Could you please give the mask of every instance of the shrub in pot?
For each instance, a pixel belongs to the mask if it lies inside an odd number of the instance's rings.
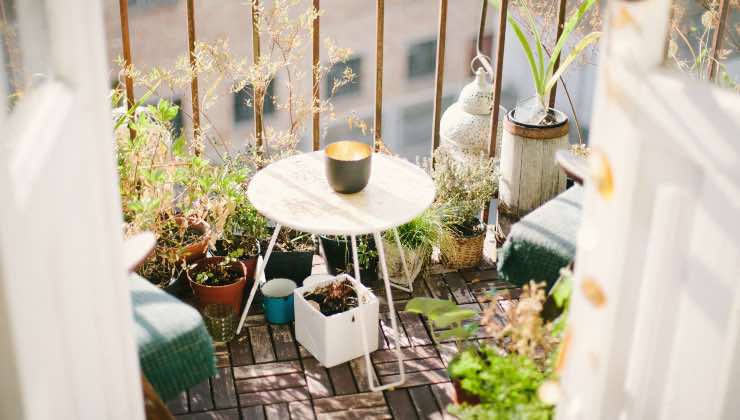
[[[194,293],[198,305],[201,309],[208,304],[222,304],[231,305],[237,314],[241,312],[241,305],[247,278],[253,275],[256,258],[252,258],[251,271],[244,262],[227,257],[210,257],[200,260],[188,268],[186,274]]]
[[[447,151],[439,149],[434,154],[434,166],[432,174],[437,192],[436,204],[444,209],[443,221],[445,228],[440,239],[442,262],[450,268],[467,268],[477,266],[482,258],[486,226],[478,217],[483,208],[488,205],[498,186],[498,176],[495,161],[482,154],[463,161],[455,160]]]
[[[430,258],[434,247],[438,245],[444,227],[442,223],[442,215],[439,207],[429,209],[409,222],[397,228],[400,241],[412,281],[417,277]],[[384,233],[383,238],[386,261],[390,281],[401,284],[406,285],[406,276],[394,232],[392,230]]]
[[[233,200],[234,204],[234,208],[228,215],[224,224],[223,231],[220,238],[215,241],[215,246],[212,253],[217,256],[228,256],[232,258],[245,260],[253,258],[259,254],[259,241],[268,235],[267,222],[265,218],[261,216],[248,200],[245,193],[241,195]]]
[[[334,278],[322,281],[296,289],[294,293],[296,339],[325,367],[332,367],[364,355],[363,336],[370,352],[378,349],[379,302],[376,296],[366,287],[349,275],[343,274]]]
[[[545,46],[540,20],[534,18],[534,13],[527,1],[514,1],[513,5],[518,13],[508,13],[508,23],[513,28],[527,59],[535,89],[535,96],[518,104],[505,116],[501,152],[501,167],[503,180],[500,198],[505,207],[507,217],[517,219],[552,198],[565,189],[566,177],[554,161],[555,151],[569,148],[569,125],[567,116],[561,111],[548,107],[550,93],[563,73],[585,49],[599,38],[600,33],[595,31],[585,35],[570,49],[570,53],[560,61],[560,56],[567,42],[597,0],[584,0],[567,20],[560,36],[549,48]],[[544,51],[552,52],[545,56]],[[521,23],[516,19],[521,16]],[[586,25],[591,30],[590,23]]]
[[[265,270],[266,279],[285,278],[292,280],[300,287],[306,277],[310,276],[313,264],[313,258],[316,248],[312,235],[296,231],[283,227],[281,230]],[[265,256],[269,243],[269,239],[263,239],[260,244],[261,254]],[[267,228],[267,238],[271,237],[274,228]]]
[[[353,258],[351,242],[350,238],[345,236],[325,235],[319,235],[327,268],[330,274],[337,275],[343,273],[347,273],[354,276]],[[362,235],[357,237],[357,245],[358,261],[360,265],[360,269],[361,283],[368,286],[372,287],[377,284],[378,278],[378,254],[373,237],[368,235]]]

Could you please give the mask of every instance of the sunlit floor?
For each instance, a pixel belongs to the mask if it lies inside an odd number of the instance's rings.
[[[445,367],[456,352],[454,343],[433,344],[428,327],[419,315],[397,311],[402,327],[400,341],[405,361],[406,383],[400,388],[383,392],[369,392],[363,357],[326,370],[296,341],[292,326],[268,325],[256,304],[242,334],[227,345],[219,344],[216,348],[218,375],[192,388],[167,404],[173,414],[182,419],[308,419],[312,418],[351,419],[379,419],[452,418],[445,409],[452,399],[452,387]],[[434,265],[427,276],[416,280],[413,296],[426,296],[454,299],[457,304],[479,311],[493,303],[502,323],[506,320],[505,311],[516,302],[519,292],[510,285],[497,282],[495,268],[487,267],[471,270],[447,272]],[[387,305],[381,299],[381,349],[371,354],[375,372],[382,384],[397,381],[398,369],[394,354],[388,347],[393,341]],[[411,293],[393,291],[397,308],[402,310]],[[321,257],[315,257],[314,273],[326,272]],[[496,298],[489,302],[487,291],[496,288]],[[483,332],[477,339],[488,340]],[[385,295],[376,289],[377,296]]]

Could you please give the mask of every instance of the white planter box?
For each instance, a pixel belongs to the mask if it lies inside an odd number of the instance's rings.
[[[297,341],[302,345],[325,367],[331,367],[351,360],[364,355],[365,351],[361,333],[365,335],[369,353],[378,349],[379,303],[377,297],[367,288],[350,276],[343,274],[338,276],[333,280],[325,280],[312,285],[299,288],[294,290],[295,328]],[[324,315],[304,298],[304,293],[336,281],[342,281],[346,278],[351,281],[361,300],[361,305],[346,312],[333,315],[328,317]],[[364,330],[360,326],[359,315],[363,316]]]

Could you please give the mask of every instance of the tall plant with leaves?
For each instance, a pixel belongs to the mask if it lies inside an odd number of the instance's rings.
[[[562,33],[556,41],[554,48],[549,53],[543,42],[543,34],[533,13],[526,0],[515,0],[514,4],[521,10],[523,22],[517,21],[511,13],[507,13],[507,21],[512,28],[523,49],[529,65],[536,93],[539,99],[539,103],[544,110],[551,90],[556,85],[557,81],[583,50],[593,43],[600,37],[601,33],[597,31],[592,32],[584,36],[575,46],[555,70],[555,65],[559,58],[567,41],[591,7],[595,4],[597,0],[584,0],[565,22]],[[492,0],[496,7],[500,7],[500,0]]]

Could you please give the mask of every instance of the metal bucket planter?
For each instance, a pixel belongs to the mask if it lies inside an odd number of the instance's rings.
[[[376,296],[366,287],[350,276],[343,274],[336,277],[294,290],[296,340],[302,345],[325,367],[332,367],[359,357],[378,348],[379,302]],[[329,316],[324,315],[304,298],[304,294],[313,290],[336,281],[350,280],[359,298],[359,306],[346,311]]]
[[[569,130],[568,118],[565,114],[554,109],[550,109],[550,114],[557,122],[551,125],[534,125],[521,123],[514,119],[514,110],[510,111],[505,117],[501,153],[501,165],[500,198],[507,210],[509,217],[520,218],[566,189],[566,177],[555,162],[555,151],[569,148],[568,134]]]
[[[289,279],[283,278],[277,278],[268,281],[260,286],[260,290],[263,297],[263,307],[266,319],[270,324],[286,324],[292,322],[294,318],[294,297],[293,292],[297,287],[295,282]]]

